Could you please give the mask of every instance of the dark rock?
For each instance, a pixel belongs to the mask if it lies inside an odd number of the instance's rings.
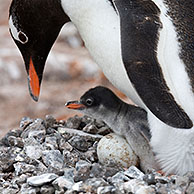
[[[105,136],[106,135],[113,132],[108,126],[105,126],[98,129],[98,134],[101,135]]]
[[[59,141],[59,148],[61,151],[65,150],[66,151],[70,151],[70,153],[73,149],[73,148],[70,143],[68,143],[65,139],[61,138]]]
[[[50,115],[46,115],[45,120],[45,124],[46,128],[53,127],[53,125],[57,123],[56,119],[52,116]]]
[[[43,194],[54,194],[55,192],[55,190],[53,186],[47,185],[43,185],[40,190],[40,193]]]
[[[64,161],[64,162],[66,165],[67,166],[75,167],[75,164],[79,161],[80,157],[80,153],[76,151],[71,151],[73,152],[67,151],[63,151]]]
[[[16,154],[14,154],[14,152],[13,148],[7,147],[1,147],[0,152],[0,172],[9,172],[13,171],[14,167],[13,169],[13,164],[15,160]]]
[[[89,145],[87,141],[85,140],[86,139],[80,136],[74,136],[68,141],[71,145],[72,146],[77,149],[77,150],[82,151],[84,152],[88,150]]]
[[[93,124],[87,124],[83,129],[83,131],[87,133],[96,134],[98,132],[98,128]]]
[[[85,161],[81,160],[77,162],[75,167],[76,171],[74,178],[74,180],[75,182],[84,181],[89,177],[90,171],[92,165],[89,163]]]
[[[82,119],[76,115],[73,117],[69,118],[66,122],[66,127],[69,128],[75,129],[79,129],[79,127],[82,121]]]
[[[8,144],[11,146],[15,146],[21,148],[23,148],[24,144],[22,138],[13,136],[9,136],[8,139]]]
[[[10,137],[16,137],[14,138],[20,137],[20,136],[22,132],[23,131],[19,129],[15,129],[10,131],[0,140],[0,145],[2,146],[13,146],[11,145],[10,145],[9,138]]]
[[[155,175],[153,174],[148,174],[144,175],[143,179],[146,183],[147,182],[148,185],[156,184],[156,182]]]
[[[87,159],[89,161],[93,163],[98,161],[97,153],[96,148],[92,147],[93,148],[89,148],[87,151],[83,153],[83,159]]]

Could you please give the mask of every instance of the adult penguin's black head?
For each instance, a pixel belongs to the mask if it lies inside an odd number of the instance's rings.
[[[28,81],[30,93],[32,97],[35,101],[39,101],[38,100],[43,73],[46,60],[50,50],[56,39],[62,27],[66,22],[70,21],[68,16],[64,12],[60,0],[13,0],[10,7],[9,18],[10,33],[14,41],[18,47],[23,57],[26,69],[28,76]]]

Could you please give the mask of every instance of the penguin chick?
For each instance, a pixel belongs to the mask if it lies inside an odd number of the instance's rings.
[[[146,111],[141,108],[128,104],[124,102],[115,95],[112,91],[107,88],[100,86],[96,87],[91,89],[86,92],[86,93],[82,95],[79,101],[70,101],[66,103],[66,107],[70,109],[78,110],[87,115],[104,121],[108,125],[109,125],[114,132],[119,135],[124,137],[130,145],[135,153],[140,159],[140,168],[145,172],[150,169],[154,168],[157,169],[156,165],[154,155],[151,147],[149,143],[151,137],[149,128],[147,120],[147,115]]]

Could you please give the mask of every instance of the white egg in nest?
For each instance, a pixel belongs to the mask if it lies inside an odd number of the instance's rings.
[[[134,152],[131,147],[124,138],[114,133],[110,133],[102,138],[99,142],[97,148],[97,153],[100,164],[101,163],[105,165],[114,164],[122,167],[127,168],[133,165],[136,166],[139,164],[139,160],[135,153]]]

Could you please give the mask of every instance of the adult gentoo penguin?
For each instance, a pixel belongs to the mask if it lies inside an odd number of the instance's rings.
[[[147,120],[147,115],[146,111],[139,107],[125,103],[115,95],[112,91],[107,88],[101,86],[97,86],[97,87],[90,89],[82,95],[78,101],[70,101],[66,103],[66,107],[70,109],[77,110],[89,116],[102,120],[111,127],[111,128],[116,134],[125,138],[135,153],[138,157],[140,161],[140,166],[143,171],[147,171],[154,168],[157,168],[157,166],[153,152],[149,143],[151,135],[150,136],[150,131]]]
[[[145,109],[148,113],[148,119],[150,127],[152,133],[151,144],[156,155],[157,160],[164,172],[182,174],[194,169],[194,129],[193,125],[194,117],[194,82],[192,78],[194,74],[194,32],[193,28],[194,24],[194,4],[193,0],[92,0],[44,0],[35,1],[13,0],[10,9],[10,13],[9,22],[11,35],[22,53],[28,75],[29,85],[32,97],[37,101],[45,62],[48,54],[62,26],[70,20],[75,24],[91,55],[107,77],[114,85],[128,96],[137,104]]]

